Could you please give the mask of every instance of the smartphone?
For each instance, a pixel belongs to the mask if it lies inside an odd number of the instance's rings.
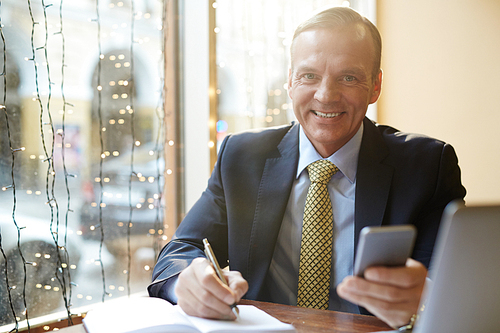
[[[411,255],[416,237],[416,228],[412,225],[399,225],[395,226],[365,227],[361,230],[354,265],[354,275],[363,277],[365,269],[372,266],[404,266],[408,257]]]

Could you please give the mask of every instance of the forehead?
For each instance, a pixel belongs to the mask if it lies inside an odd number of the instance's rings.
[[[327,28],[312,29],[304,31],[297,36],[292,45],[292,68],[293,68],[304,62],[327,62],[336,60],[341,61],[365,63],[367,69],[372,69],[375,57],[375,50],[373,41],[367,29],[361,24],[352,24],[350,25],[326,29]]]

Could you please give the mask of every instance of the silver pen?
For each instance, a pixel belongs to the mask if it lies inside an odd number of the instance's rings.
[[[206,237],[204,240],[203,238],[204,250],[205,254],[207,258],[212,264],[216,273],[221,281],[226,285],[228,286],[228,282],[224,276],[213,251]],[[239,317],[239,310],[235,302],[234,304],[230,305],[232,311],[235,315],[238,319]]]

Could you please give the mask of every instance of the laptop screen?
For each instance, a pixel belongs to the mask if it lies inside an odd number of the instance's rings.
[[[451,203],[444,212],[430,269],[431,286],[428,290],[427,299],[423,300],[426,309],[420,314],[414,330],[416,333],[431,332],[496,332],[500,331],[500,206],[484,206],[466,207],[461,203]]]

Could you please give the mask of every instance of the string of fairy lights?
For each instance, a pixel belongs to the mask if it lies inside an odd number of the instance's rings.
[[[64,91],[65,75],[65,58],[66,54],[65,49],[65,39],[63,27],[63,0],[61,0],[59,8],[59,21],[60,31],[55,33],[55,35],[61,35],[61,81],[60,88],[62,100],[62,125],[61,131],[57,131],[61,138],[61,154],[64,176],[65,186],[67,197],[67,204],[65,216],[65,224],[64,244],[68,243],[67,234],[69,218],[69,213],[73,211],[71,207],[71,193],[69,185],[69,177],[75,178],[75,175],[69,173],[66,164],[66,143],[65,139],[66,135],[66,116],[67,106],[74,106],[67,102]],[[69,293],[64,287],[62,291],[63,298],[67,312],[69,323],[73,324],[70,308],[71,306],[72,291],[71,276],[71,271],[68,269],[64,271],[68,274],[66,275],[62,274],[62,281],[58,281],[63,285],[66,286],[67,282],[65,281],[69,281]],[[69,254],[66,247],[64,247],[65,262],[69,262]],[[62,261],[57,263],[63,266]]]
[[[15,166],[15,152],[24,150],[20,148],[13,149],[12,142],[8,111],[6,107],[7,89],[7,77],[6,64],[7,60],[6,43],[5,37],[3,31],[3,26],[2,17],[0,14],[0,33],[2,41],[3,66],[1,75],[3,80],[3,90],[2,103],[0,107],[4,111],[7,133],[7,137],[9,144],[9,148],[11,152],[11,185],[4,186],[1,190],[5,191],[10,188],[12,188],[13,197],[12,214],[12,220],[17,230],[17,245],[20,256],[23,262],[23,268],[25,275],[23,283],[23,303],[26,308],[25,288],[26,286],[26,262],[23,256],[20,245],[20,239],[21,229],[18,225],[15,218],[16,212],[16,193],[14,172]],[[15,311],[13,301],[12,292],[15,288],[15,286],[10,284],[8,276],[8,267],[7,256],[2,245],[2,234],[0,230],[0,250],[4,259],[5,267],[4,265],[5,280],[10,310],[14,315],[15,325],[12,331],[18,332],[19,323],[15,315]],[[0,10],[4,9],[0,0]],[[29,322],[28,324],[28,330],[29,328]]]
[[[160,39],[160,48],[162,56],[158,64],[160,83],[160,88],[158,102],[156,106],[156,116],[158,121],[157,130],[157,136],[155,142],[154,151],[156,159],[157,193],[157,197],[155,198],[159,203],[163,203],[163,177],[162,166],[160,165],[161,157],[165,156],[164,153],[164,149],[166,142],[166,128],[164,114],[165,82],[164,73],[164,68],[166,60],[163,55],[165,54],[165,43],[168,38],[167,19],[167,10],[168,6],[163,2],[164,7],[162,10],[162,21]],[[167,240],[163,234],[164,225],[163,224],[163,209],[161,204],[158,205],[156,205],[156,210],[154,226],[155,235],[153,243],[154,258],[158,258],[162,245],[162,241]]]
[[[97,24],[97,38],[99,57],[97,71],[97,85],[98,103],[97,110],[99,125],[99,138],[100,148],[99,171],[99,213],[99,222],[96,227],[100,228],[99,258],[96,260],[100,264],[102,283],[102,302],[105,302],[105,297],[110,294],[106,290],[106,284],[104,264],[102,258],[102,253],[105,235],[105,228],[103,225],[103,203],[104,197],[103,174],[103,164],[105,156],[103,134],[104,130],[102,112],[102,87],[101,83],[102,67],[102,61],[104,58],[104,54],[102,53],[101,32],[101,24],[99,7],[101,1],[96,0],[96,17],[95,21]]]
[[[167,17],[167,12],[166,8],[168,8],[166,1],[162,0],[162,6],[161,10],[162,14],[159,38],[160,40],[160,57],[157,67],[159,71],[158,76],[160,80],[159,93],[157,104],[155,109],[155,113],[158,121],[157,128],[157,135],[153,152],[156,160],[156,175],[157,179],[156,196],[152,198],[157,201],[158,205],[154,206],[155,210],[155,219],[154,226],[155,236],[153,240],[154,259],[158,258],[159,253],[163,245],[167,238],[163,233],[164,229],[164,218],[163,213],[165,208],[163,204],[164,182],[164,175],[166,163],[165,158],[165,149],[167,133],[166,134],[165,112],[164,107],[166,86],[165,85],[165,57],[166,41],[168,40]],[[163,166],[159,163],[163,157]]]
[[[32,64],[35,91],[32,100],[37,106],[39,116],[40,146],[43,151],[39,158],[44,166],[45,204],[50,208],[50,222],[49,227],[55,250],[52,257],[54,260],[52,281],[58,286],[50,286],[37,283],[36,288],[60,292],[63,300],[69,323],[72,324],[72,300],[73,288],[79,287],[72,279],[71,269],[76,269],[76,265],[70,263],[70,254],[68,250],[69,239],[68,234],[70,217],[73,212],[71,186],[72,182],[77,176],[70,171],[66,149],[72,146],[67,140],[67,115],[73,114],[73,110],[67,109],[75,106],[67,101],[65,91],[66,60],[67,54],[65,33],[63,26],[65,19],[64,15],[63,0],[59,4],[57,31],[51,35],[49,31],[54,27],[49,21],[49,11],[53,14],[57,7],[45,0],[26,0],[31,23],[30,46],[30,55],[23,60]],[[0,276],[7,288],[7,297],[14,324],[12,331],[18,332],[20,323],[24,320],[29,332],[32,306],[27,300],[28,269],[39,266],[37,261],[28,261],[23,243],[23,230],[27,228],[19,225],[16,219],[17,198],[15,178],[19,178],[18,170],[19,158],[15,156],[27,149],[23,147],[13,147],[12,129],[7,97],[7,51],[2,20],[2,1],[0,0],[0,36],[2,41],[3,65],[1,76],[3,81],[3,95],[0,99],[0,108],[5,119],[7,139],[11,154],[11,182],[2,186],[2,191],[11,190],[13,203],[12,208],[12,221],[17,231],[17,252],[22,262],[22,283],[14,284],[10,280],[12,268],[9,264],[9,254],[2,245],[2,233],[0,229],[0,249],[3,259]],[[100,10],[101,5],[99,0],[95,0],[95,18],[91,20],[97,24],[97,44],[98,60],[96,64],[97,85],[93,88],[97,104],[96,109],[99,126],[99,176],[94,178],[99,191],[98,204],[99,216],[94,228],[100,230],[99,250],[98,259],[93,260],[100,265],[102,285],[102,301],[112,296],[108,288],[114,291],[115,287],[106,283],[103,248],[108,234],[103,220],[106,203],[105,181],[106,177],[104,169],[105,159],[109,154],[106,145],[106,118],[102,103],[108,96],[103,96],[103,63],[105,59],[101,29],[102,20]],[[158,0],[163,5],[160,33],[161,56],[159,61],[160,83],[159,97],[155,111],[158,124],[154,149],[148,154],[156,158],[156,176],[147,178],[150,183],[156,180],[156,192],[151,202],[148,198],[149,209],[156,209],[154,229],[150,229],[148,236],[152,236],[152,246],[156,258],[165,239],[163,235],[163,167],[162,161],[166,138],[165,116],[163,108],[164,100],[164,58],[166,14],[164,9],[166,0]],[[135,36],[135,21],[140,14],[135,11],[134,0],[130,0],[131,19],[130,28],[130,60],[128,65],[130,72],[129,77],[122,86],[128,87],[128,98],[127,107],[131,136],[130,174],[128,184],[129,219],[127,226],[127,269],[123,270],[127,280],[127,295],[131,294],[131,275],[132,267],[131,238],[132,221],[134,210],[141,207],[132,198],[134,179],[143,182],[144,176],[134,168],[134,150],[142,144],[136,136],[135,117],[134,47],[139,43]],[[60,43],[60,91],[62,110],[58,110],[62,119],[58,122],[53,117],[54,110],[53,91],[56,84],[52,78],[53,73],[49,56],[54,54],[53,46],[55,37]],[[66,209],[60,207],[61,198],[56,197],[56,186],[59,181],[56,172],[56,160],[63,167]],[[22,314],[16,307],[13,293],[21,290],[23,307]],[[36,12],[43,15],[38,22]],[[117,7],[123,6],[123,2],[116,2]],[[57,155],[56,147],[60,147],[60,156]],[[112,156],[118,156],[118,151],[114,151]],[[29,159],[33,160],[37,157],[32,154]],[[30,195],[33,191],[29,189],[25,192]],[[147,272],[150,266],[143,267]],[[44,35],[42,39],[34,37]],[[51,258],[46,253],[44,258]],[[55,145],[59,139],[61,144]],[[29,144],[35,146],[35,141]],[[41,191],[36,191],[39,196]]]
[[[44,62],[46,66],[48,86],[48,96],[45,109],[49,119],[49,124],[52,134],[50,155],[47,154],[44,132],[42,130],[42,141],[48,164],[46,176],[46,195],[51,212],[50,230],[55,245],[57,257],[57,264],[54,268],[55,273],[55,277],[59,283],[61,289],[62,295],[69,321],[72,323],[70,307],[70,299],[67,291],[68,287],[71,295],[71,286],[66,282],[70,280],[69,255],[66,248],[67,232],[67,228],[64,228],[63,242],[61,243],[60,234],[60,211],[59,204],[56,198],[55,191],[56,172],[54,164],[55,136],[54,124],[51,112],[52,86],[54,83],[51,79],[50,64],[48,54],[48,44],[49,34],[47,10],[53,4],[47,4],[42,0],[41,2],[43,11],[45,34],[44,44],[42,48],[44,52]],[[68,175],[65,171],[65,182],[67,194],[69,192],[68,182],[67,179]],[[43,109],[41,109],[41,131],[46,123],[42,123]],[[68,205],[66,215],[70,213],[70,201],[68,198]],[[61,2],[59,15],[61,19],[62,11],[62,1]],[[61,86],[62,92],[64,89],[64,81],[62,81]],[[64,135],[64,130],[58,132],[59,135]],[[61,148],[63,155],[65,149],[64,144]],[[66,169],[64,159],[63,161],[63,169]],[[37,81],[37,94],[39,94],[38,83]],[[64,61],[60,67],[64,68]],[[64,58],[64,49],[62,54]],[[49,176],[51,179],[49,183]]]
[[[135,84],[129,84],[129,95],[128,93],[130,110],[130,126],[132,141],[131,145],[130,164],[130,172],[128,184],[128,192],[129,214],[127,233],[127,293],[130,297],[131,260],[132,262],[131,253],[131,235],[132,219],[134,210],[134,206],[132,200],[132,189],[133,177],[137,177],[137,173],[134,170],[134,154],[136,145],[140,144],[140,142],[136,140],[135,131],[135,125],[134,90]],[[134,37],[135,15],[134,1],[132,0],[131,3],[131,10],[130,49],[130,77],[128,81],[134,83],[133,79],[134,69],[134,45],[135,41]]]
[[[54,278],[58,281],[64,303],[68,317],[69,322],[72,323],[70,306],[71,284],[69,256],[66,246],[67,236],[67,228],[64,228],[63,242],[61,244],[60,225],[60,208],[55,194],[56,180],[56,174],[54,154],[55,150],[55,141],[56,132],[51,108],[52,94],[52,87],[54,84],[51,79],[51,69],[48,54],[48,48],[49,34],[47,10],[53,4],[45,4],[44,0],[41,1],[44,23],[43,27],[44,31],[44,45],[36,48],[35,41],[35,32],[36,28],[40,23],[36,21],[33,12],[33,8],[30,0],[28,0],[28,7],[32,24],[31,29],[31,46],[32,56],[29,60],[33,63],[35,78],[36,97],[33,99],[38,103],[39,109],[39,121],[42,147],[45,157],[43,161],[47,163],[47,167],[45,183],[46,203],[50,209],[50,229],[52,238],[55,246],[56,264],[53,268],[54,272]],[[44,106],[40,89],[41,81],[39,74],[39,66],[36,51],[43,51],[43,62],[47,77],[47,81],[48,95]],[[65,170],[65,178],[66,190],[68,194],[68,205],[66,215],[67,216],[71,210],[70,206],[69,185],[67,180],[68,174],[66,171],[65,160],[63,160],[63,167]],[[60,21],[62,21],[62,1],[60,2],[59,13]],[[29,329],[29,321],[28,310],[26,307],[25,314]],[[61,81],[61,91],[64,91],[64,81]],[[61,137],[65,135],[64,130],[58,132]],[[63,72],[64,70],[64,61],[61,66]],[[24,301],[26,304],[26,295],[23,295]],[[62,24],[60,34],[63,36]],[[63,58],[65,52],[63,47]],[[25,271],[25,282],[27,275]],[[48,122],[43,118],[48,118]],[[46,128],[50,128],[46,133]],[[64,151],[64,145],[61,150]],[[26,291],[26,282],[24,288]]]

